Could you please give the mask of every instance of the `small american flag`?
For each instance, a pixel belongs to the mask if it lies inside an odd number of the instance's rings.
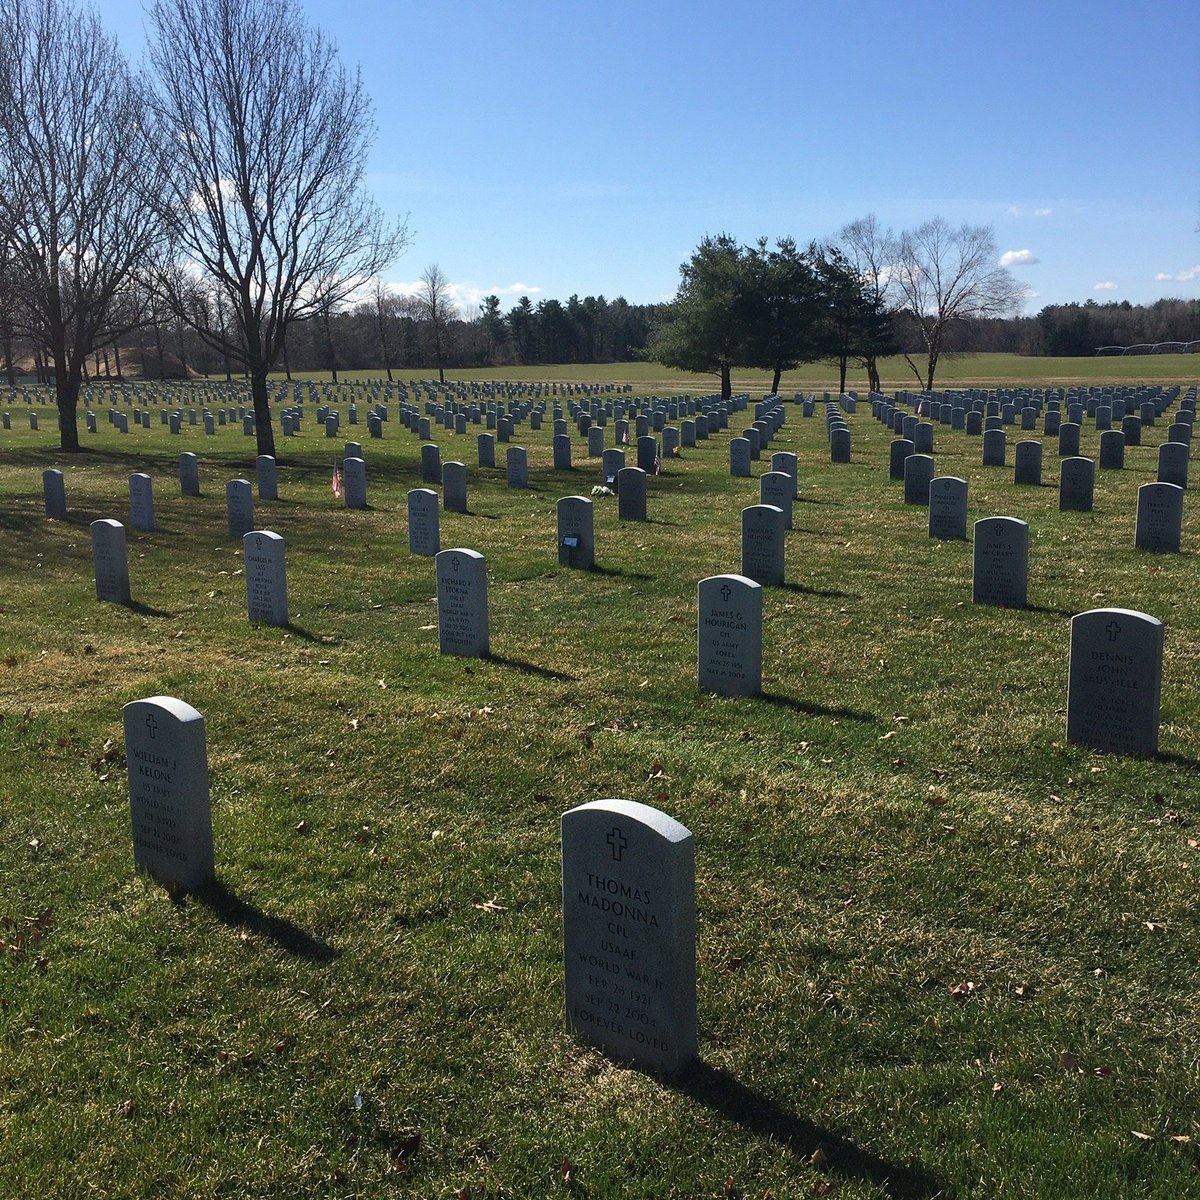
[[[335,498],[340,498],[342,490],[342,481],[341,474],[338,467],[335,462],[333,472],[331,485],[333,494]]]
[[[628,432],[629,431],[625,430],[622,435],[621,440],[621,444],[629,444],[629,437]]]
[[[660,455],[656,453],[653,464],[653,474],[657,475],[661,474],[662,461]]]

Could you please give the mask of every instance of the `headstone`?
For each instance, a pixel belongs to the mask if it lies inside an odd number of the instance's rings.
[[[992,429],[984,432],[982,447],[982,466],[1004,466],[1006,461],[1006,432],[1001,429]]]
[[[915,453],[919,454],[930,455],[934,454],[934,426],[929,422],[920,422],[915,425],[912,439]]]
[[[129,476],[128,484],[130,500],[131,522],[132,527],[143,532],[153,532],[155,528],[155,519],[153,499],[152,479],[148,474],[139,472]]]
[[[617,476],[618,519],[624,521],[647,521],[647,477],[645,471],[638,467],[622,467]]]
[[[276,626],[287,626],[289,622],[284,541],[281,535],[271,531],[252,531],[243,537],[243,554],[248,620]]]
[[[968,483],[964,479],[952,476],[944,476],[931,479],[929,486],[929,537],[943,540],[965,540],[966,536]]]
[[[1058,453],[1060,457],[1071,457],[1079,455],[1080,439],[1080,424],[1072,422],[1061,424],[1058,433]]]
[[[367,508],[366,461],[359,457],[345,458],[343,465],[344,473],[344,503],[346,508],[359,510]],[[422,449],[436,448],[427,446]]]
[[[575,807],[561,817],[565,1000],[568,1025],[587,1042],[617,1059],[663,1075],[679,1074],[697,1054],[695,895],[694,842],[690,831],[663,812],[632,800],[607,799]]]
[[[473,550],[459,548],[440,551],[436,556],[439,649],[442,654],[466,657],[485,658],[490,654],[488,618],[486,563],[483,555]]]
[[[506,462],[506,479],[508,488],[524,489],[528,487],[528,469],[527,452],[524,447],[511,447],[507,449]]]
[[[618,488],[619,473],[625,466],[625,452],[618,448],[609,448],[602,454],[601,483],[615,490]]]
[[[782,586],[785,576],[784,533],[784,513],[774,505],[760,504],[742,508],[741,575],[755,581],[764,586]]]
[[[195,497],[200,496],[200,487],[198,457],[195,453],[188,452],[180,455],[179,460],[179,473],[181,492],[182,496]]]
[[[1043,449],[1041,441],[1029,439],[1018,442],[1015,448],[1015,458],[1014,481],[1017,485],[1041,486],[1042,478],[1042,457]]]
[[[251,532],[255,526],[253,497],[251,485],[247,479],[236,479],[228,482],[226,486],[227,520],[228,536],[240,541],[246,533]]]
[[[1117,608],[1093,610],[1076,615],[1071,622],[1070,659],[1067,707],[1067,740],[1106,753],[1154,756],[1158,750],[1164,634],[1163,622],[1142,612]]]
[[[974,525],[972,603],[1024,609],[1027,605],[1028,575],[1028,523],[1014,518],[993,517],[977,520]]]
[[[914,443],[908,439],[900,438],[893,440],[890,444],[890,454],[889,473],[890,479],[897,481],[904,481],[904,464],[908,457],[915,452]]]
[[[268,455],[259,455],[256,459],[256,471],[258,494],[259,500],[278,501],[277,471],[275,457]]]
[[[46,517],[61,520],[65,520],[67,515],[64,476],[62,471],[57,469],[48,469],[43,472],[43,494],[45,513]]]
[[[410,553],[421,556],[434,556],[440,551],[440,534],[438,500],[437,493],[429,489],[413,489],[407,493],[407,503]]]
[[[851,437],[849,428],[834,428],[830,434],[830,458],[832,463],[851,463]]]
[[[793,506],[795,494],[795,484],[793,476],[786,472],[772,470],[760,476],[760,504],[778,507],[783,513],[784,529],[793,528]]]
[[[1164,442],[1159,447],[1157,481],[1174,484],[1186,490],[1188,483],[1188,460],[1190,447],[1187,443],[1177,442]]]
[[[443,502],[446,510],[465,514],[468,510],[466,466],[460,462],[449,462],[443,465]]]
[[[1181,547],[1184,490],[1175,484],[1158,482],[1141,485],[1138,489],[1135,534],[1135,544],[1138,549],[1165,552],[1179,552]]]
[[[762,641],[762,585],[742,575],[729,574],[710,577],[699,582],[698,590],[698,684],[701,691],[728,696],[753,696],[761,693]]]
[[[99,601],[128,605],[131,601],[126,535],[124,526],[114,519],[101,519],[91,522],[92,551],[96,593]]]
[[[557,504],[557,525],[558,559],[560,565],[587,570],[594,569],[594,506],[589,498],[578,496],[568,496],[560,499]]]
[[[1124,469],[1124,456],[1125,438],[1121,430],[1109,429],[1101,434],[1099,441],[1099,468],[1104,469]]]
[[[903,498],[905,504],[918,504],[927,507],[929,500],[929,488],[934,472],[934,458],[928,454],[914,453],[906,458],[904,464],[904,489]]]
[[[553,470],[572,470],[571,453],[571,440],[569,434],[556,434],[553,439]]]
[[[605,449],[604,440],[604,428],[598,425],[594,425],[589,428],[587,436],[588,440],[588,453],[589,457],[601,457]]]
[[[421,474],[422,482],[433,485],[439,485],[441,481],[441,468],[440,449],[436,444],[428,443],[421,446]]]
[[[1093,508],[1095,463],[1089,458],[1076,456],[1062,459],[1060,468],[1059,511],[1071,511],[1090,512]]]
[[[214,879],[214,856],[204,718],[184,701],[167,696],[157,696],[125,704],[122,711],[128,776],[134,865],[160,882],[185,891],[197,891]]]
[[[751,477],[751,449],[750,442],[744,437],[732,438],[729,444],[729,453],[730,475],[734,477]]]

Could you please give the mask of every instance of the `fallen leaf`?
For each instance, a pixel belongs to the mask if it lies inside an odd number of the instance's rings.
[[[1190,1144],[1192,1140],[1191,1135],[1171,1135],[1168,1140],[1177,1144]]]
[[[964,981],[955,985],[950,989],[949,993],[952,998],[960,1001],[964,1001],[971,998],[977,990],[977,986],[974,982],[968,981]]]
[[[1133,1136],[1139,1140],[1148,1142],[1153,1140],[1153,1135],[1151,1134],[1135,1130],[1131,1130]]]
[[[823,1165],[827,1162],[827,1156],[819,1146],[809,1157],[807,1160],[810,1166],[819,1167]]]
[[[476,903],[472,906],[481,911],[492,913],[498,913],[506,911],[505,907],[498,904],[498,896],[494,896],[491,900],[483,903]]]
[[[1062,1069],[1069,1071],[1078,1071],[1078,1059],[1076,1055],[1070,1052],[1064,1051],[1059,1054],[1059,1064]]]

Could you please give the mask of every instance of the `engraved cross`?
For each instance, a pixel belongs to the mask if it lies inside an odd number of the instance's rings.
[[[149,732],[149,736],[152,740],[156,735],[157,719],[153,714],[148,714],[145,723]]]
[[[613,859],[618,862],[622,860],[622,853],[628,844],[627,840],[622,834],[619,827],[614,826],[606,839],[612,850]]]
[[[1105,629],[1109,637],[1110,642],[1115,642],[1121,630],[1120,624],[1114,620],[1109,622]]]

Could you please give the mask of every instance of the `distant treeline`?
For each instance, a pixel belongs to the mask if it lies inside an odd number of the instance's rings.
[[[535,303],[523,296],[505,313],[496,298],[488,297],[474,316],[459,315],[446,323],[443,351],[446,368],[552,364],[604,364],[638,360],[666,306],[629,304],[624,298],[571,297],[564,303],[549,298]],[[1200,340],[1200,300],[1162,299],[1148,305],[1086,302],[1047,306],[1031,317],[964,321],[953,333],[954,352],[1004,352],[1033,356],[1092,356],[1102,347]],[[433,329],[416,298],[385,293],[382,306],[370,301],[323,319],[298,324],[289,331],[282,367],[289,372],[323,372],[425,368],[435,367]],[[221,375],[239,372],[190,332],[173,324],[151,324],[95,357],[89,372],[97,375],[142,374],[149,378],[186,374]],[[30,349],[15,339],[8,344],[2,371],[42,373]],[[895,318],[898,343],[916,348],[920,335],[900,313]]]

